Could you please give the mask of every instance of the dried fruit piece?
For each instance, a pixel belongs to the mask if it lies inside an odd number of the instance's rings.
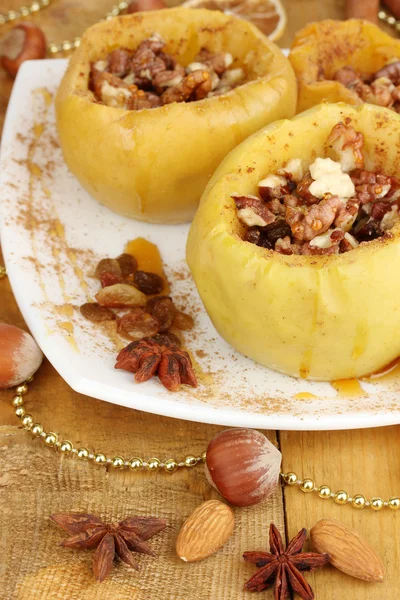
[[[93,322],[100,322],[112,320],[116,319],[115,313],[110,309],[97,303],[85,303],[80,307],[80,311],[83,317]]]
[[[192,317],[188,314],[180,311],[176,311],[173,318],[173,326],[182,331],[187,331],[193,329],[194,325],[194,321]]]
[[[122,282],[123,278],[121,268],[119,264],[116,259],[105,258],[100,261],[97,266],[95,272],[95,276],[100,280],[102,287],[113,285]]]
[[[172,299],[168,296],[158,296],[148,300],[146,306],[146,311],[151,315],[158,321],[159,325],[159,331],[167,331],[172,324],[176,310],[173,303]]]
[[[282,456],[279,450],[261,433],[252,429],[237,428],[223,431],[214,436],[207,448],[205,471],[209,481],[227,501],[236,506],[248,506],[259,502],[273,492],[279,482],[279,473]]]
[[[118,322],[118,333],[132,340],[139,340],[145,337],[151,337],[159,332],[159,322],[142,308],[137,307],[121,317]]]
[[[339,570],[351,576],[365,581],[382,582],[385,574],[385,568],[381,561],[363,538],[355,531],[347,527],[343,524],[333,519],[321,519],[310,531],[312,543],[318,552],[327,552],[330,556],[330,563]]]
[[[164,272],[161,256],[158,247],[154,244],[147,240],[139,237],[129,242],[125,248],[125,252],[134,256],[137,261],[139,270],[154,273],[160,276],[163,281],[163,288],[162,292],[166,295],[170,292],[167,279]]]
[[[147,300],[146,295],[131,285],[118,283],[118,284],[108,286],[101,289],[96,295],[96,299],[100,305],[113,308],[124,307],[144,306]]]
[[[142,292],[148,295],[157,294],[162,292],[163,288],[163,282],[161,277],[158,274],[137,270],[134,276],[134,282],[138,289]]]
[[[153,336],[153,339],[157,344],[166,346],[171,345],[175,345],[178,349],[181,345],[181,341],[178,336],[171,332],[171,331],[167,331]]]
[[[181,559],[186,562],[192,562],[201,560],[213,554],[221,547],[222,547],[231,536],[233,532],[235,521],[234,514],[230,507],[216,499],[212,499],[205,502],[198,506],[190,516],[185,521],[178,535],[176,546],[176,552]]]
[[[120,267],[123,278],[126,278],[135,273],[138,267],[137,261],[133,255],[127,253],[123,253],[115,259],[118,263]]]

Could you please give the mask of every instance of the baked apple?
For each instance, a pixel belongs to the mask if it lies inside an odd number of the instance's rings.
[[[324,103],[294,118],[273,123],[250,137],[228,155],[209,182],[190,230],[187,246],[187,259],[203,303],[217,330],[232,346],[259,363],[292,376],[323,380],[359,377],[380,369],[400,354],[400,312],[399,308],[400,280],[396,265],[400,257],[400,229],[399,218],[400,182],[396,177],[400,160],[400,116],[391,110],[367,104],[356,107]]]
[[[341,101],[354,105],[366,102],[394,109],[399,112],[400,105],[400,41],[389,36],[378,27],[366,21],[354,19],[344,21],[327,20],[309,24],[297,33],[292,44],[289,57],[297,78],[299,95],[298,100],[298,113],[324,101],[333,102]]]
[[[66,163],[85,189],[99,201],[118,213],[134,218],[151,222],[176,223],[191,220],[210,176],[226,154],[250,134],[278,118],[294,115],[297,95],[294,75],[290,64],[277,47],[248,22],[219,12],[202,9],[176,8],[122,16],[93,26],[85,34],[79,48],[72,57],[56,98],[56,114],[60,141]]]

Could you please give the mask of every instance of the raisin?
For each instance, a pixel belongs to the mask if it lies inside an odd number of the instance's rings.
[[[187,330],[191,330],[194,326],[194,321],[192,317],[190,315],[180,311],[177,311],[174,316],[173,321],[173,326],[180,330],[187,331]]]
[[[105,287],[119,283],[123,280],[120,266],[118,262],[114,259],[106,258],[101,260],[98,264],[95,271],[95,276],[100,280],[102,287]]]
[[[125,278],[129,276],[134,274],[137,270],[137,260],[131,255],[127,253],[124,253],[119,256],[116,259],[120,267],[122,275]]]
[[[116,285],[109,286],[102,289],[96,294],[96,299],[101,306],[106,306],[114,308],[123,307],[145,306],[147,300],[145,295],[133,286],[128,284],[114,284]]]
[[[136,271],[134,278],[134,282],[138,289],[142,292],[148,295],[157,294],[161,292],[163,288],[163,281],[161,277],[156,274],[143,271]]]
[[[174,317],[175,312],[175,308],[172,299],[168,296],[157,296],[159,297],[152,298],[147,301],[146,307],[146,311],[150,314],[155,318],[156,318],[160,325],[160,331],[167,331],[172,324]]]
[[[358,242],[364,242],[371,241],[383,235],[384,233],[380,227],[378,222],[372,219],[366,218],[360,220],[357,224],[352,233]]]
[[[150,337],[157,334],[159,330],[159,325],[158,321],[143,309],[138,307],[132,310],[119,319],[118,324],[118,332],[122,335],[132,340],[139,340],[145,337]]]
[[[80,307],[80,311],[82,315],[87,319],[93,322],[100,322],[112,320],[116,319],[115,313],[110,309],[104,306],[102,306],[96,303],[85,303]]]
[[[181,342],[179,338],[174,333],[170,332],[163,332],[165,333],[154,335],[152,338],[155,342],[162,346],[172,347],[174,346],[179,347],[181,346]]]
[[[260,237],[260,229],[257,227],[253,227],[248,230],[246,234],[244,239],[250,243],[258,245]]]
[[[292,234],[290,227],[287,222],[283,219],[279,219],[272,223],[261,229],[260,234],[260,238],[257,245],[270,249],[274,249],[276,243],[278,239],[282,239],[289,235],[290,239]]]

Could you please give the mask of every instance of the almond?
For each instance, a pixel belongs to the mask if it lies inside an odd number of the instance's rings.
[[[318,552],[330,554],[330,563],[339,570],[353,577],[367,581],[374,582],[382,582],[385,574],[385,568],[380,559],[374,552],[363,538],[356,532],[337,521],[329,519],[320,520],[310,531],[313,546]]]
[[[193,513],[186,519],[178,535],[176,546],[176,551],[178,555],[183,561],[192,562],[201,560],[215,553],[230,537],[233,531],[235,519],[234,514],[230,507],[218,500],[213,499],[203,503],[195,509]]]

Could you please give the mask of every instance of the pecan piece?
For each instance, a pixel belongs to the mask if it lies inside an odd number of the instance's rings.
[[[162,278],[156,274],[138,270],[134,276],[134,282],[137,288],[143,293],[148,295],[159,294],[163,289],[164,284]]]
[[[121,317],[118,322],[118,332],[129,339],[134,340],[139,340],[147,337],[151,337],[159,332],[160,326],[158,320],[148,313],[142,308],[137,307]]]
[[[175,310],[174,304],[172,300],[169,296],[158,296],[148,300],[146,306],[146,311],[155,318],[158,322],[160,331],[164,331],[168,330],[171,326],[173,322],[174,318]]]
[[[180,84],[185,76],[185,71],[183,67],[178,64],[174,70],[168,70],[162,71],[155,76],[153,80],[153,85],[161,94],[165,88],[174,87]]]
[[[370,86],[366,85],[362,86],[360,95],[363,101],[376,105],[390,108],[393,104],[394,100],[392,94],[394,87],[393,83],[388,78],[382,77],[372,82]]]
[[[214,70],[217,75],[222,75],[231,65],[233,61],[233,56],[229,53],[222,52],[212,53],[206,48],[202,48],[200,52],[197,57],[197,60],[202,63]]]
[[[86,303],[80,306],[80,311],[83,317],[93,322],[102,322],[106,321],[115,320],[116,316],[114,312],[108,308],[100,305],[96,303]]]
[[[163,104],[168,104],[174,102],[181,102],[189,100],[193,94],[196,100],[204,99],[211,90],[212,86],[212,79],[209,71],[203,70],[198,70],[191,73],[184,78],[181,83],[164,91],[161,97]]]
[[[400,85],[400,61],[397,60],[386,65],[375,73],[373,76],[374,79],[376,79],[384,77],[390,79],[395,86]]]
[[[362,151],[364,144],[364,135],[360,132],[356,132],[354,128],[347,123],[339,122],[333,128],[327,140],[327,144],[332,146],[332,147],[338,155],[342,169],[345,173],[362,167],[364,161]]]
[[[265,201],[269,200],[273,198],[282,198],[286,194],[290,192],[288,180],[284,177],[280,175],[269,175],[258,183],[258,188],[261,198]]]
[[[351,199],[341,207],[339,207],[336,218],[334,222],[335,226],[340,228],[347,233],[353,225],[358,215],[360,206],[360,202],[356,199]]]
[[[362,80],[359,73],[355,71],[354,67],[348,66],[344,66],[335,73],[333,80],[337,81],[346,87],[350,89],[355,89],[356,92],[363,84]]]
[[[95,273],[95,277],[99,279],[102,286],[103,287],[109,286],[118,283],[122,282],[123,278],[121,268],[117,260],[113,259],[106,258],[101,260],[96,267]]]
[[[314,181],[314,180],[309,172],[307,172],[298,184],[296,191],[298,195],[304,200],[306,204],[311,205],[316,203],[320,200],[310,192],[310,186]]]
[[[121,78],[128,74],[130,70],[130,65],[132,54],[130,51],[124,48],[119,48],[112,51],[109,56],[109,70],[112,74],[116,75]]]
[[[276,241],[274,250],[281,254],[287,255],[300,254],[300,246],[291,242],[291,238],[287,235],[286,237],[280,238]]]
[[[117,284],[102,288],[96,295],[96,299],[100,305],[112,308],[116,308],[141,306],[145,306],[147,300],[146,295],[131,285],[119,283]]]
[[[275,216],[257,196],[242,196],[236,195],[232,197],[234,201],[238,212],[237,213],[238,218],[246,225],[250,227],[255,226],[265,226],[271,223],[275,220]]]
[[[330,196],[325,198],[318,204],[314,204],[308,209],[303,207],[299,208],[295,208],[287,207],[286,212],[286,220],[290,227],[293,235],[297,241],[309,241],[328,230],[334,221],[339,210],[344,205],[338,196]]]
[[[128,109],[134,91],[137,90],[136,86],[130,86],[117,76],[107,72],[102,72],[95,75],[92,80],[92,87],[97,100],[110,107]]]

